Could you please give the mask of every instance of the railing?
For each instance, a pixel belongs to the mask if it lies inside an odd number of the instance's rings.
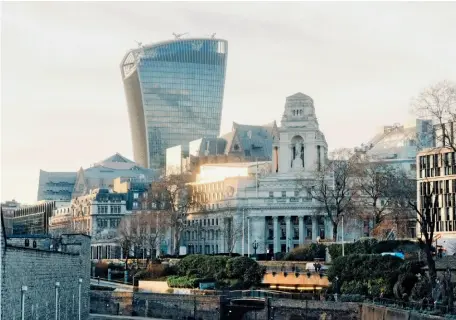
[[[373,304],[378,305],[389,307],[398,308],[417,312],[426,313],[432,312],[438,314],[444,315],[445,314],[455,314],[455,309],[450,306],[440,303],[436,302],[432,303],[433,302],[427,302],[424,299],[422,302],[406,301],[382,298],[374,298],[372,301]]]

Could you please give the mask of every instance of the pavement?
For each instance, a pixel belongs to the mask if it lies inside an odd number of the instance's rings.
[[[94,286],[100,285],[99,286],[114,288],[116,292],[117,291],[128,292],[132,292],[133,290],[133,286],[131,285],[124,284],[120,283],[107,281],[103,280],[98,281],[97,279],[91,279],[90,284]]]
[[[136,317],[126,316],[117,316],[98,314],[90,314],[89,319],[90,320],[109,320],[113,319],[122,320],[165,320],[163,319],[154,318],[146,317],[148,318],[142,317]],[[172,320],[170,319],[164,319],[167,320]]]

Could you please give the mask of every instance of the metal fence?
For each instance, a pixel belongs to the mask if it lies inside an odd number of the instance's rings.
[[[438,302],[434,302],[434,303],[424,300],[420,302],[410,301],[404,301],[391,299],[381,298],[374,298],[371,302],[376,305],[397,308],[419,312],[428,314],[443,315],[449,314],[454,315],[455,314],[455,308]]]

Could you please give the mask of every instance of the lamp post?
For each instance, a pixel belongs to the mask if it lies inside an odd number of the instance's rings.
[[[341,225],[342,241],[342,256],[346,255],[345,254],[344,247],[344,216],[342,213],[341,218]]]
[[[21,289],[21,320],[25,320],[25,296],[28,289],[28,287],[26,286],[22,286]]]
[[[339,279],[337,275],[334,280],[335,280],[335,300],[337,303],[338,299],[338,281]]]
[[[254,239],[253,245],[252,243],[252,247],[254,251],[255,260],[257,256],[256,250],[257,251],[259,244],[256,239],[255,241]]]
[[[81,290],[82,282],[82,278],[79,278],[78,281],[78,320],[81,320],[81,304],[82,294]]]

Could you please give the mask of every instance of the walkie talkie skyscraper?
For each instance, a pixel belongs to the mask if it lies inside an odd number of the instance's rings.
[[[139,43],[139,48],[129,51],[122,60],[121,67],[121,72],[125,90],[131,129],[134,157],[135,162],[143,166],[151,168],[164,168],[166,148],[172,147],[176,145],[184,145],[193,140],[203,137],[217,137],[220,133],[220,128],[224,91],[228,49],[228,41],[212,38],[203,38],[181,39],[176,34],[176,39],[169,41],[143,46]]]

